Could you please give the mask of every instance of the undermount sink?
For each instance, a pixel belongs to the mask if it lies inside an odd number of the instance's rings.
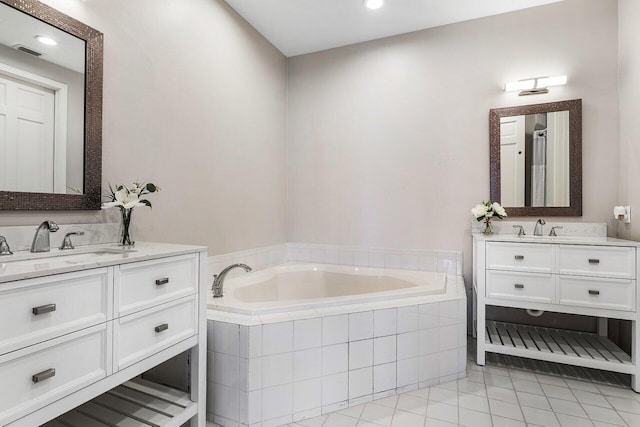
[[[93,259],[98,259],[109,256],[118,255],[124,255],[137,251],[130,249],[85,247],[76,249],[63,251],[58,249],[53,249],[49,252],[37,253],[24,252],[4,257],[0,257],[0,263],[23,264],[32,264],[51,263],[55,262],[62,263],[74,264],[87,261]]]

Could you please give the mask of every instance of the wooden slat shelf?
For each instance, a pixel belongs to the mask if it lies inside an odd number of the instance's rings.
[[[188,394],[162,385],[139,379],[135,379],[125,383],[57,418],[43,425],[45,427],[180,427],[196,414],[197,410],[196,403],[191,401]]]
[[[634,373],[634,368],[630,356],[623,351],[610,340],[597,334],[571,331],[558,329],[529,326],[491,321],[486,321],[486,351],[491,352],[592,368],[608,370],[623,373]]]

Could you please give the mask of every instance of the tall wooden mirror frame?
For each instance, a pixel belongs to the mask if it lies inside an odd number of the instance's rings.
[[[569,123],[570,133],[569,137],[570,197],[570,207],[505,207],[509,216],[514,217],[523,217],[527,216],[542,217],[564,216],[577,217],[582,216],[582,99],[495,109],[490,110],[490,193],[492,201],[501,201],[501,174],[500,151],[500,119],[506,117],[564,111],[569,111]]]
[[[103,86],[103,34],[79,21],[64,14],[55,9],[36,0],[0,0],[1,4],[9,6],[81,39],[86,42],[85,68],[85,109],[84,132],[84,185],[83,194],[64,194],[0,191],[0,210],[100,210],[101,202],[102,159],[102,108]]]

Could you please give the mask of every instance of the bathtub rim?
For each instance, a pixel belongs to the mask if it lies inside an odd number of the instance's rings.
[[[398,308],[456,300],[467,299],[466,286],[463,276],[447,275],[446,289],[445,293],[429,295],[361,303],[354,303],[341,306],[333,306],[265,314],[247,314],[218,310],[207,307],[207,320],[237,324],[241,326],[253,326],[297,320],[319,318],[329,316],[363,312],[377,310]]]

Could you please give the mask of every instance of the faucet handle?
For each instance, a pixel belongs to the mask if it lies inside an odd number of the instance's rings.
[[[549,235],[551,237],[557,237],[556,229],[563,229],[563,226],[555,226],[551,228]]]
[[[66,234],[60,247],[58,248],[61,250],[68,250],[75,249],[75,248],[70,237],[74,235],[83,236],[85,233],[81,231],[79,232],[70,232]]]
[[[526,234],[524,230],[524,227],[520,225],[514,225],[513,228],[515,228],[519,229],[518,232],[517,236],[520,237],[525,236]]]
[[[3,256],[12,255],[13,253],[10,248],[4,236],[0,236],[0,256]]]

